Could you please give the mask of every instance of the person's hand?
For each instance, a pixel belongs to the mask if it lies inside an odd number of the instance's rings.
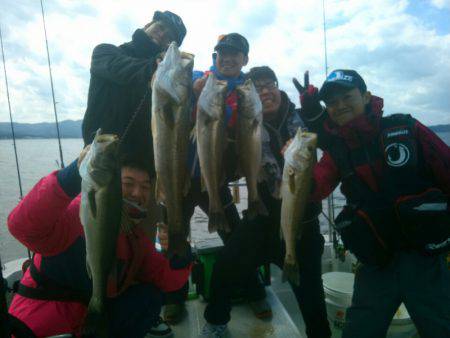
[[[84,147],[79,156],[77,162],[77,166],[79,170],[81,163],[85,157],[88,152],[90,148],[91,144],[88,144],[88,145]]]
[[[207,79],[207,75],[204,75],[204,76],[194,81],[193,86],[193,92],[197,99],[199,97],[206,83]]]
[[[293,138],[292,138],[288,140],[283,147],[280,152],[282,156],[283,155],[284,155],[285,152],[290,144],[293,142]]]
[[[163,251],[167,251],[168,250],[169,240],[168,232],[168,228],[167,224],[160,222],[159,222],[156,224],[158,228],[158,236],[159,242]]]
[[[293,82],[300,95],[301,110],[301,114],[308,119],[313,118],[321,114],[322,110],[322,105],[321,107],[319,96],[319,92],[318,88],[314,86],[309,84],[309,73],[307,70],[304,75],[304,85],[302,86],[296,78],[293,78]]]

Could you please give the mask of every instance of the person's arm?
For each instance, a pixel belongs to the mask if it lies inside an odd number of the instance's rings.
[[[54,172],[40,180],[24,198],[13,210],[8,217],[8,228],[12,235],[24,245],[32,251],[45,255],[54,255],[64,250],[82,231],[78,215],[79,209],[76,203],[72,204],[74,197],[79,194],[81,179],[78,174],[77,161],[74,161],[71,165],[59,171]]]
[[[149,243],[146,244],[146,254],[138,277],[139,281],[153,284],[161,290],[165,292],[171,292],[180,289],[185,284],[189,277],[191,269],[192,255],[190,251],[186,258],[173,257],[170,261],[155,249],[154,244],[149,240],[145,240]]]
[[[446,194],[450,196],[450,149],[436,134],[419,122],[417,120],[416,125],[416,136],[423,151],[424,161],[425,165],[442,191]]]
[[[319,202],[329,196],[335,189],[339,183],[340,177],[338,169],[336,165],[331,157],[328,152],[325,151],[322,157],[318,163],[314,166],[313,171],[313,186],[312,190],[311,199],[314,202]]]
[[[109,44],[100,44],[94,48],[91,63],[91,74],[95,75],[121,85],[125,85],[133,83],[148,83],[153,75],[157,67],[156,56],[150,56],[146,59],[136,58],[126,55],[122,49],[116,46]]]

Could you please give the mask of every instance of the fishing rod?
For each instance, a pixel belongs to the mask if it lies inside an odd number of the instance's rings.
[[[17,172],[19,189],[20,193],[20,200],[24,199],[23,198],[23,193],[20,169],[17,150],[15,134],[14,125],[12,115],[11,103],[10,102],[9,87],[7,75],[5,57],[2,34],[1,25],[0,26],[0,42],[2,54],[3,67],[4,71],[5,82],[7,97],[9,112],[11,130],[13,141],[13,145],[15,157],[16,167]],[[31,252],[27,247],[28,258],[31,259]]]
[[[326,33],[327,27],[326,25],[325,0],[322,0],[323,23],[323,27],[324,47],[324,64],[325,78],[327,77],[328,73],[328,66],[327,43],[327,37]],[[332,220],[334,220],[335,216],[334,211],[335,206],[334,205],[334,200],[333,191],[327,199],[327,205],[328,217],[327,217],[329,224],[329,232],[330,236],[329,240],[331,241],[331,236],[334,231]]]
[[[48,43],[46,28],[44,11],[43,2],[44,1],[40,0],[41,9],[43,22],[45,41],[47,54],[48,66],[49,70],[50,80],[52,95],[54,111],[56,128],[57,132],[57,136],[59,147],[59,152],[61,163],[61,168],[64,168],[64,164],[63,157],[61,142],[59,126],[58,117],[56,107],[56,103],[54,89],[52,73],[50,57]]]

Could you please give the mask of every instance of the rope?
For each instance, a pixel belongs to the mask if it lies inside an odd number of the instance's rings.
[[[137,109],[135,111],[131,117],[129,122],[121,136],[119,142],[119,147],[121,146],[124,140],[128,134],[137,117],[141,111],[149,95],[149,91],[147,89],[146,92],[138,105]]]

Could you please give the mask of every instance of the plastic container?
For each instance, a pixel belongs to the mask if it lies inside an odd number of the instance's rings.
[[[322,275],[325,295],[326,299],[327,314],[333,334],[333,338],[341,337],[342,331],[345,324],[345,317],[346,309],[350,306],[353,292],[354,278],[354,274],[345,272],[329,272]],[[386,337],[389,338],[413,338],[417,331],[404,305],[402,303],[393,318]]]

